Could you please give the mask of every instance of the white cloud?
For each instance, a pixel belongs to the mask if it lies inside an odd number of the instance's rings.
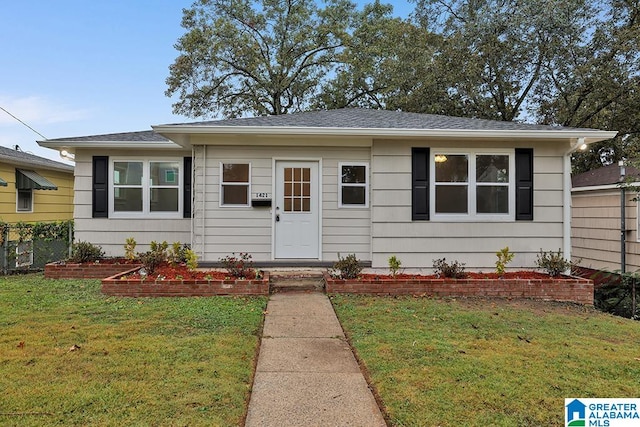
[[[0,96],[0,106],[27,124],[37,129],[36,125],[41,125],[57,123],[70,122],[86,119],[90,116],[90,111],[85,109],[75,109],[66,105],[57,103],[49,99],[37,96],[32,96],[17,98],[6,97]],[[0,110],[0,127],[12,126],[18,123],[16,119],[12,117],[4,111]]]

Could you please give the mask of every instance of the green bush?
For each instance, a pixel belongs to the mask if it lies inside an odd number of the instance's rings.
[[[150,244],[150,250],[146,252],[137,254],[137,257],[142,264],[147,274],[153,274],[157,268],[160,265],[168,260],[168,253],[167,255],[168,243],[165,241],[158,243],[153,240]]]
[[[446,263],[446,258],[439,259],[433,260],[433,266],[435,273],[438,277],[451,278],[457,279],[462,278],[466,276],[464,269],[465,263],[459,263],[456,259],[451,263]]]
[[[556,252],[550,251],[548,252],[540,250],[536,261],[536,265],[540,268],[544,269],[551,276],[555,277],[560,275],[571,268],[572,266],[571,262],[567,260],[563,257],[562,253],[560,249]]]
[[[97,261],[104,257],[104,252],[100,246],[94,245],[88,242],[84,242],[80,241],[80,242],[73,244],[72,253],[68,261],[75,263],[89,263]]]
[[[505,273],[506,265],[512,261],[514,257],[514,253],[511,253],[508,246],[496,252],[497,259],[495,264],[496,266],[496,273],[501,276]]]
[[[344,279],[356,279],[361,272],[363,268],[360,264],[360,261],[357,259],[355,254],[350,254],[343,258],[342,258],[338,252],[338,261],[334,263],[333,267],[332,276],[337,277]]]
[[[233,252],[232,255],[221,258],[219,260],[230,275],[236,278],[241,278],[252,279],[256,277],[256,273],[253,267],[252,256],[248,253],[241,252],[237,258]]]
[[[400,271],[402,263],[401,262],[395,255],[392,255],[388,260],[389,269],[392,276],[393,277],[395,277]]]

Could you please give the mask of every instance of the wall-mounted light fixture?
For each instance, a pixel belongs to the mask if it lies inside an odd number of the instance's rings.
[[[447,159],[446,155],[442,154],[436,154],[434,157],[434,161],[437,163],[442,163],[447,161]]]
[[[75,155],[63,149],[63,150],[60,151],[60,157],[68,161],[74,162],[75,160]]]

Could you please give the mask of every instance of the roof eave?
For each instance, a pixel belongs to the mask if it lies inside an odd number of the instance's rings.
[[[32,169],[41,170],[45,170],[66,172],[73,173],[74,167],[70,165],[66,165],[61,163],[58,167],[58,165],[43,164],[32,162],[27,161],[15,158],[8,158],[0,157],[0,162],[6,162],[11,164],[15,166],[23,167],[27,167]]]
[[[152,127],[155,132],[171,139],[178,135],[193,134],[214,134],[225,135],[234,134],[257,135],[289,135],[342,136],[393,137],[429,137],[452,138],[498,138],[502,139],[517,138],[544,139],[572,139],[583,138],[587,144],[613,138],[618,132],[593,130],[506,130],[442,129],[405,129],[383,128],[348,128],[326,127],[298,127],[254,126],[228,126],[158,125]]]
[[[40,146],[58,150],[74,148],[111,148],[138,149],[142,148],[157,149],[180,149],[185,148],[174,142],[170,141],[163,142],[161,141],[95,141],[87,140],[83,141],[63,140],[59,140],[51,141],[45,140],[43,141],[36,141]]]

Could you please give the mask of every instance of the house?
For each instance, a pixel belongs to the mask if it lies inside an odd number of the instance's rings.
[[[539,249],[570,251],[570,153],[582,145],[612,138],[616,133],[589,129],[575,129],[369,109],[340,109],[282,115],[154,126],[148,131],[56,139],[38,142],[43,146],[75,153],[75,238],[99,244],[108,254],[121,255],[126,237],[145,245],[154,240],[189,242],[203,263],[214,263],[230,253],[249,252],[262,265],[325,265],[350,252],[372,267],[387,268],[389,256],[396,255],[406,268],[431,268],[435,258],[463,261],[469,270],[494,268],[495,252],[507,245],[516,255],[510,267],[533,267]]]
[[[580,267],[592,270],[622,271],[622,256],[624,252],[624,263],[625,271],[640,271],[640,241],[638,204],[635,200],[637,193],[626,189],[623,195],[621,184],[622,180],[620,166],[613,164],[572,176],[572,257],[581,260]],[[625,166],[625,178],[640,179],[640,171],[630,166]],[[624,200],[624,233],[622,226],[622,200]]]
[[[73,166],[51,160],[15,149],[0,146],[0,221],[9,223],[24,222],[39,222],[69,220],[73,218]]]

